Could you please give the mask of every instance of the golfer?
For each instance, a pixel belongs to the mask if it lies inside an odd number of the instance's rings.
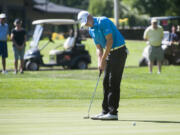
[[[78,15],[78,20],[81,24],[81,27],[85,26],[89,27],[89,33],[90,35],[93,39],[96,46],[96,50],[98,58],[98,67],[100,71],[104,71],[104,75],[103,84],[104,94],[102,106],[102,113],[99,114],[91,118],[95,120],[118,120],[118,112],[117,110],[119,106],[120,94],[120,85],[122,77],[124,67],[127,55],[127,53],[124,38],[113,23],[114,22],[110,21],[107,17],[94,17],[91,15],[86,11],[81,11]]]

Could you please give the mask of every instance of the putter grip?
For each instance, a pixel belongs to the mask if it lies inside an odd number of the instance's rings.
[[[102,70],[99,70],[99,78],[101,76],[102,72]]]

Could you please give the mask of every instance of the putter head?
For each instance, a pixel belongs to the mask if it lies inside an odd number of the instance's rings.
[[[90,118],[89,115],[87,116],[82,117],[85,119],[89,119]]]

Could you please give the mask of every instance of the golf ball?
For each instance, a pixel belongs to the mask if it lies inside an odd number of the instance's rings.
[[[136,126],[136,122],[133,122],[133,126]]]

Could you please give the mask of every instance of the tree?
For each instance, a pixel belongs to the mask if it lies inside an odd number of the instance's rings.
[[[133,8],[137,8],[141,14],[149,14],[151,16],[161,16],[165,15],[166,10],[167,10],[169,5],[168,4],[167,0],[134,0],[133,7]]]
[[[168,11],[167,9],[165,14],[168,15],[170,15],[173,16],[171,15],[175,16],[179,16],[180,14],[180,1],[178,0],[167,0],[169,5],[168,7]]]
[[[90,0],[89,2],[89,6],[88,10],[92,15],[97,16],[103,16],[112,17],[113,15],[113,1],[111,0]]]
[[[48,0],[57,4],[58,4],[71,7],[82,9],[87,10],[88,9],[89,1],[90,0]]]
[[[178,0],[134,0],[133,4],[132,5],[133,8],[137,8],[140,13],[143,14],[147,14],[151,16],[151,17],[154,16],[164,16],[166,15],[173,16],[171,15],[178,16],[180,12],[180,1]],[[126,1],[128,0],[124,0]]]

